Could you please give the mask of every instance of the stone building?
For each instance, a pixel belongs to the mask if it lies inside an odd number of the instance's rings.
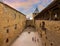
[[[38,15],[39,11],[37,7],[33,13],[33,18]]]
[[[36,16],[34,17],[35,23],[36,25],[36,21],[40,20],[41,22],[41,20],[50,21],[56,21],[54,22],[59,21],[60,21],[60,1],[58,0],[56,0],[54,1],[44,9]]]
[[[43,46],[60,46],[60,0],[55,0],[44,9],[36,16],[34,17],[35,23],[36,30],[37,28],[38,30],[42,36],[43,42]],[[43,27],[45,28],[42,28]]]
[[[39,12],[38,8],[36,8],[32,15],[33,17],[33,21],[32,19],[33,22],[33,26],[35,24],[35,20],[34,19],[39,13]]]
[[[26,26],[34,26],[35,20],[34,22],[34,18],[39,12],[38,8],[36,8],[32,15],[33,18],[31,19],[27,19],[26,22]]]
[[[38,16],[34,17],[37,19],[44,20],[57,20],[55,19],[60,20],[60,1],[58,0],[57,2],[56,0],[54,1],[43,10],[42,9],[42,13],[41,11]]]
[[[2,2],[0,2],[0,46],[9,46],[12,42],[13,44],[13,42],[21,33],[25,27],[26,21],[26,16],[22,13],[13,8],[6,4]]]
[[[33,20],[27,20],[26,23],[26,27],[31,26],[33,26]]]

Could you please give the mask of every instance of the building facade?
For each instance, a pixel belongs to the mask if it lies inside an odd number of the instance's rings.
[[[59,21],[60,21],[60,1],[58,0],[56,0],[54,1],[43,10],[39,13],[38,14],[38,15],[34,17],[35,23],[35,24],[39,23],[38,25],[40,26],[40,23],[38,22],[42,21],[42,20],[45,21],[49,21],[49,22],[53,21],[51,22],[56,21],[54,22]],[[35,21],[39,21],[37,22]],[[36,25],[36,27],[37,27],[37,26]]]
[[[0,46],[8,46],[12,43],[13,43],[14,40],[22,33],[24,28],[25,28],[26,20],[26,16],[20,12],[13,8],[2,2],[0,2]]]
[[[42,36],[43,42],[43,46],[59,46],[60,44],[60,39],[59,41],[60,37],[60,0],[55,0],[43,10],[36,16],[34,18],[35,22],[35,26],[38,31],[39,31]]]

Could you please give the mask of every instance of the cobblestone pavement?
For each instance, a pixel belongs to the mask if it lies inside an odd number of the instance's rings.
[[[42,42],[40,37],[39,36],[38,32],[34,31],[36,29],[29,27],[28,28],[27,27],[21,35],[20,35],[18,39],[16,39],[16,41],[10,46],[42,46]]]

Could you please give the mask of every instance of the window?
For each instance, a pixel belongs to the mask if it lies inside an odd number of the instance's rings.
[[[17,29],[17,24],[15,24],[15,29]]]
[[[9,29],[7,29],[7,33],[9,33]]]
[[[36,13],[35,14],[36,16]]]
[[[47,35],[46,38],[47,40]]]
[[[55,18],[57,18],[57,14],[55,14]]]
[[[54,21],[55,20],[58,20],[58,16],[56,12],[55,17]]]
[[[9,41],[8,37],[6,40],[6,43],[10,42]]]
[[[53,46],[53,43],[49,44],[52,46]]]
[[[16,14],[14,14],[14,19],[16,19]]]

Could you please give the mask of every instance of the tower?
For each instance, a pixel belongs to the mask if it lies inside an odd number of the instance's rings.
[[[39,11],[38,8],[36,8],[33,14],[33,19],[37,14],[38,16]]]
[[[35,22],[34,17],[38,15],[39,11],[37,7],[36,7],[35,11],[33,13],[33,23],[35,27]]]

